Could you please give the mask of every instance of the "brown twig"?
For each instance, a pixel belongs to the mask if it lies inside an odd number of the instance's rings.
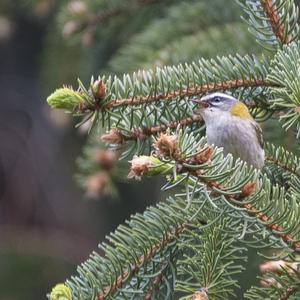
[[[167,124],[163,124],[151,127],[139,128],[133,129],[131,133],[127,134],[123,134],[121,131],[117,131],[122,135],[124,141],[129,140],[142,140],[146,139],[150,136],[156,135],[160,133],[165,132],[168,128],[172,129],[176,129],[178,125],[185,126],[189,126],[193,124],[201,122],[203,120],[201,116],[200,115],[196,115],[194,116],[182,119],[177,121],[173,121]]]
[[[289,37],[285,34],[285,28],[277,9],[276,5],[274,4],[272,0],[261,0],[261,3],[264,10],[266,14],[269,19],[272,29],[277,38],[279,39],[282,44],[287,44],[291,41],[289,41]]]
[[[128,99],[121,99],[112,101],[102,106],[102,110],[108,110],[116,107],[125,106],[135,106],[144,104],[148,104],[162,100],[169,101],[175,98],[179,97],[183,98],[186,97],[190,97],[215,91],[219,91],[238,88],[245,87],[249,87],[274,86],[262,79],[240,79],[238,80],[230,80],[218,83],[213,83],[209,84],[190,87],[189,88],[175,91],[165,94],[159,94],[152,96],[135,97]]]

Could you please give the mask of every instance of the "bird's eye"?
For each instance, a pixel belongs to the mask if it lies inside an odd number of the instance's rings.
[[[214,97],[213,101],[214,99],[214,102],[219,103],[221,101],[220,97]]]

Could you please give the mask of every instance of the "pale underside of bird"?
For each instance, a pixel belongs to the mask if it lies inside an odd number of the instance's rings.
[[[200,114],[204,119],[206,126],[206,132],[208,143],[223,148],[224,155],[231,153],[234,158],[239,158],[256,168],[261,169],[264,164],[264,160],[265,156],[263,148],[263,143],[262,132],[260,127],[251,116],[247,108],[244,104],[233,97],[222,93],[214,93],[193,101],[198,103],[200,108],[195,111],[196,114]]]

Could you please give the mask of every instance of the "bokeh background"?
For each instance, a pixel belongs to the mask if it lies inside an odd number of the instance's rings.
[[[77,265],[82,262],[104,237],[133,213],[143,211],[145,207],[158,201],[161,197],[158,180],[145,180],[142,184],[123,182],[118,178],[112,178],[113,194],[108,190],[98,189],[98,194],[91,199],[86,197],[87,191],[79,186],[73,175],[79,171],[75,160],[82,154],[82,148],[88,139],[86,129],[74,129],[76,122],[64,113],[50,110],[46,104],[47,95],[64,84],[76,86],[78,76],[85,83],[89,82],[91,75],[130,73],[138,69],[192,61],[202,57],[209,58],[219,54],[242,53],[261,53],[262,49],[258,47],[240,17],[242,11],[234,0],[177,0],[91,0],[87,1],[43,0],[0,0],[0,300],[35,299],[46,299],[46,295],[57,282],[61,282],[75,273]],[[274,140],[289,147],[290,135],[282,132],[277,123],[272,120],[264,126],[264,131],[269,140]],[[251,273],[242,274],[244,286],[249,286],[255,279]],[[258,267],[251,255],[249,260],[253,270]]]

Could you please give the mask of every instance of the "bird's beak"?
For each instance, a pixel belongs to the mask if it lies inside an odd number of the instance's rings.
[[[189,100],[192,101],[192,102],[198,104],[199,107],[201,108],[205,108],[209,107],[209,103],[208,103],[200,98],[201,99],[193,99]]]

